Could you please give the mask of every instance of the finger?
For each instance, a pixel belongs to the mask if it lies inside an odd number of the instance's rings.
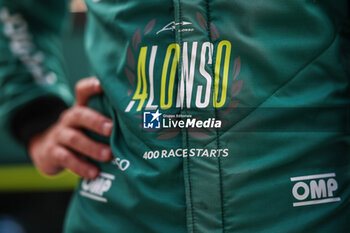
[[[95,77],[91,77],[89,78],[85,78],[81,80],[76,84],[75,89],[76,101],[76,105],[86,105],[87,102],[90,97],[96,94],[98,94],[102,92],[102,88],[100,83],[98,79]]]
[[[105,136],[110,136],[111,133],[113,128],[113,122],[112,120],[93,110],[89,108],[85,107],[75,107],[65,115],[63,120],[68,124],[66,125],[74,127],[84,128],[88,129]]]
[[[71,129],[65,129],[65,130],[58,134],[58,142],[68,148],[87,156],[97,160],[104,161],[108,161],[112,159],[112,154],[111,149],[107,145],[100,143],[94,141],[81,132],[77,130]]]
[[[84,177],[85,178],[92,179],[96,178],[99,172],[97,168],[93,165],[77,157],[74,153],[63,147],[56,147],[54,152],[54,156],[58,164],[59,164],[63,167],[68,169],[80,176]]]

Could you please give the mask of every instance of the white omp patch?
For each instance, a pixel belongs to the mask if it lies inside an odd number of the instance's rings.
[[[97,178],[93,180],[83,179],[82,183],[81,184],[81,188],[80,195],[100,202],[107,202],[107,199],[103,196],[105,192],[109,191],[112,185],[112,182],[115,178],[115,176],[111,174],[101,172]]]
[[[9,40],[9,48],[13,55],[17,57],[25,66],[29,71],[34,78],[37,84],[45,85],[54,84],[57,80],[56,74],[48,70],[43,64],[45,57],[43,52],[38,50],[34,43],[33,38],[28,29],[28,25],[27,23],[20,14],[10,14],[8,8],[2,8],[0,12],[0,19],[3,24],[3,33]]]
[[[289,178],[294,184],[292,190],[293,197],[295,198],[295,202],[293,203],[293,207],[306,206],[311,205],[328,203],[341,201],[341,197],[336,197],[335,194],[338,188],[338,183],[335,178],[337,174],[333,173],[329,173],[325,174],[322,174],[303,176]]]

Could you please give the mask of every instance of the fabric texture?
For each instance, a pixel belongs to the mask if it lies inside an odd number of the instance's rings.
[[[66,77],[60,42],[62,32],[66,21],[65,17],[67,14],[67,1],[14,1],[0,0],[0,50],[0,119],[7,128],[5,130],[23,144],[27,144],[29,139],[36,134],[44,130],[52,124],[63,110],[72,103],[73,97],[66,81]]]
[[[100,99],[100,107],[117,123],[110,140],[115,160],[110,164],[99,164],[103,174],[95,181],[83,180],[76,191],[66,223],[66,232],[240,232],[347,232],[347,220],[349,216],[349,98],[348,51],[342,48],[349,45],[349,40],[341,34],[347,29],[348,1],[243,1],[204,0],[186,1],[94,1],[86,0],[89,9],[86,47],[93,68],[102,83],[105,93]],[[158,111],[164,116],[180,114],[203,119],[219,119],[226,124],[216,129],[167,128],[144,130],[145,113]]]
[[[111,163],[96,163],[103,172],[94,180],[82,180],[76,190],[66,219],[65,233],[90,232],[161,232],[178,233],[182,232],[279,233],[307,232],[330,233],[348,233],[350,185],[349,136],[349,69],[348,5],[347,0],[301,1],[192,0],[159,0],[141,1],[85,0],[89,10],[85,44],[92,67],[103,86],[104,94],[96,97],[89,105],[112,118],[115,126],[109,139],[90,134],[94,138],[111,145],[114,157]],[[197,127],[179,127],[176,122],[188,119]],[[206,121],[210,127],[202,127],[198,121]]]

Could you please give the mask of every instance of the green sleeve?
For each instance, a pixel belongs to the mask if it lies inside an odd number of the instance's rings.
[[[35,130],[35,128],[42,130],[49,126],[58,116],[63,109],[71,104],[73,100],[72,94],[66,80],[60,38],[65,24],[67,12],[67,1],[59,0],[0,0],[0,125],[4,125],[7,131],[11,132],[18,136],[18,132],[28,127],[40,123],[41,127],[30,127]],[[22,141],[27,139],[20,138]],[[37,132],[30,132],[33,134]]]

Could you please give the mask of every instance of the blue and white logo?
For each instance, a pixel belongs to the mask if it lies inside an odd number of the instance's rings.
[[[144,112],[143,115],[143,128],[148,129],[160,129],[161,125],[160,121],[161,123],[160,116],[163,114],[159,113],[159,110],[155,111],[157,112]]]

